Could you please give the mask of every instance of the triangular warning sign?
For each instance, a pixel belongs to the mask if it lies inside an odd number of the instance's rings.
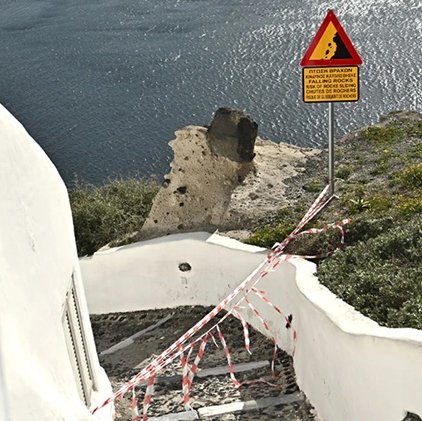
[[[301,66],[337,66],[358,65],[362,64],[362,60],[353,45],[337,18],[333,10],[329,10],[327,15],[324,20],[300,63]]]

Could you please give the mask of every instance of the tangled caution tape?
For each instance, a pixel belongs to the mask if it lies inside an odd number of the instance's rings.
[[[243,385],[263,382],[273,387],[279,387],[262,379],[240,382],[236,378],[230,352],[219,324],[221,324],[230,314],[239,319],[243,328],[245,347],[246,351],[250,353],[250,344],[248,324],[239,311],[243,302],[250,308],[274,344],[274,350],[271,368],[275,377],[275,362],[277,350],[276,340],[271,333],[267,322],[249,299],[249,295],[253,294],[279,314],[285,319],[287,329],[292,328],[293,358],[296,350],[297,332],[293,327],[294,321],[292,315],[287,315],[279,308],[273,304],[264,291],[256,287],[260,280],[273,271],[282,261],[288,261],[293,256],[283,253],[288,244],[303,235],[319,233],[332,229],[338,229],[341,235],[340,246],[344,244],[344,226],[350,221],[346,219],[334,224],[327,225],[320,229],[311,229],[300,232],[332,199],[328,192],[329,185],[320,194],[294,230],[280,243],[276,243],[270,251],[265,259],[241,284],[218,305],[177,340],[100,405],[92,410],[93,414],[129,392],[132,392],[132,421],[139,421],[138,404],[135,391],[137,385],[146,383],[147,386],[143,402],[142,421],[147,420],[147,412],[153,397],[155,377],[160,370],[179,358],[182,366],[182,384],[183,402],[186,409],[191,409],[189,402],[191,386],[200,362],[204,355],[207,343],[210,338],[216,343],[215,332],[224,350],[229,368],[229,375],[235,387],[239,387]],[[215,323],[197,338],[191,339],[200,331],[212,321],[222,310],[227,308],[229,302],[232,306],[221,319]],[[199,344],[197,354],[192,364],[188,362],[196,344]],[[299,256],[305,258],[317,258],[321,256]]]

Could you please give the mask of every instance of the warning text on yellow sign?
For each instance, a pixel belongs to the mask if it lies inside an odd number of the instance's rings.
[[[303,98],[304,102],[342,102],[357,101],[359,98],[359,68],[356,66],[346,66],[342,67],[313,67],[303,68]]]

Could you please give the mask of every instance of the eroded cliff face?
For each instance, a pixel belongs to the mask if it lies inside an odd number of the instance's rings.
[[[233,191],[253,168],[253,163],[239,163],[212,152],[207,141],[207,129],[202,127],[189,126],[176,132],[176,139],[170,142],[174,155],[170,173],[166,176],[162,187],[155,198],[150,213],[141,230],[141,237],[145,238],[177,232],[196,230],[212,230],[221,226],[226,219],[226,215]]]
[[[217,113],[210,127],[189,126],[177,131],[175,139],[170,142],[174,155],[170,173],[166,175],[163,185],[155,198],[149,215],[140,232],[140,240],[172,233],[201,230],[212,231],[218,229],[222,231],[248,229],[270,217],[274,210],[287,204],[285,196],[286,188],[285,181],[301,172],[308,157],[318,154],[320,150],[298,148],[287,144],[279,144],[256,137],[257,125],[250,118],[235,110],[232,114],[227,113],[227,109]]]

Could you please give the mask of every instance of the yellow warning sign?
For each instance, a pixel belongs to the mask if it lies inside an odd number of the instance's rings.
[[[359,68],[356,66],[343,66],[341,67],[309,67],[303,68],[303,98],[304,102],[351,102],[359,100]]]

